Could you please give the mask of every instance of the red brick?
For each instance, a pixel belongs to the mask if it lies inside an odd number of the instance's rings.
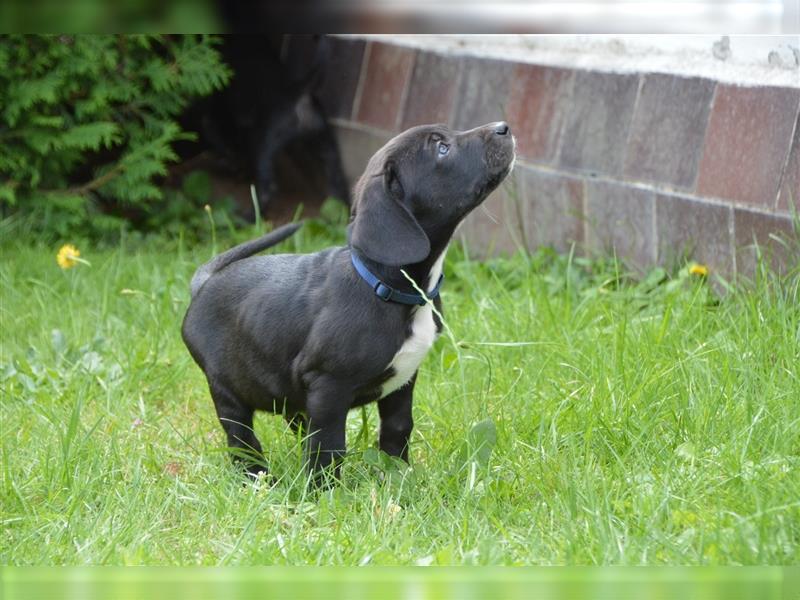
[[[626,152],[625,175],[636,180],[665,184],[688,191],[694,187],[714,90],[714,83],[705,79],[676,77],[671,75],[649,74],[644,77],[637,102]]]
[[[341,153],[343,169],[351,188],[364,171],[369,160],[376,152],[388,142],[390,135],[378,135],[351,127],[335,126],[334,131]]]
[[[472,254],[481,258],[501,254],[510,255],[521,249],[525,249],[523,228],[520,216],[523,209],[518,173],[521,169],[517,168],[486,200],[469,215],[458,229],[457,236],[464,241]]]
[[[414,51],[410,49],[374,42],[368,48],[369,56],[367,62],[363,85],[358,108],[357,121],[388,131],[396,130],[404,94],[409,82],[414,60]]]
[[[567,119],[563,136],[559,162],[562,167],[593,173],[599,173],[616,176],[621,174],[624,151],[632,118],[639,85],[639,75],[578,71],[575,75]]]
[[[505,61],[468,57],[463,60],[453,124],[456,129],[467,130],[491,122],[504,120],[513,66]]]
[[[800,100],[800,90],[774,87],[741,87],[718,84],[706,135],[703,155],[700,165],[697,189],[700,195],[725,199],[758,207],[771,208],[775,206],[782,171],[785,164]]]
[[[452,119],[452,112],[458,86],[458,79],[461,63],[457,58],[424,52],[419,52],[416,58],[404,112],[402,129],[423,124],[441,123],[450,124]]]
[[[583,220],[584,184],[582,180],[533,169],[518,168],[523,190],[523,207],[522,216],[527,248],[532,251],[541,246],[550,246],[561,252],[568,251],[573,243],[581,243],[583,239]]]
[[[737,263],[737,271],[749,276],[755,272],[758,253],[768,260],[773,270],[780,271],[796,266],[800,258],[798,254],[797,236],[793,229],[792,220],[788,217],[763,213],[742,208],[735,208],[734,213],[735,240]]]
[[[648,267],[655,263],[656,257],[654,223],[655,197],[652,191],[632,187],[622,184],[593,181],[587,181],[586,218],[586,239],[588,247],[601,251],[608,255],[614,254],[635,264],[640,267]]]
[[[506,115],[518,142],[518,153],[529,160],[544,163],[552,163],[557,155],[560,136],[564,124],[574,72],[570,70],[525,64],[520,64],[515,67]]]
[[[656,194],[656,227],[658,239],[658,263],[670,266],[689,258],[707,265],[711,271],[727,276],[732,275],[734,266],[731,235],[732,223],[732,207],[666,194]]]
[[[781,190],[778,203],[777,210],[790,214],[794,214],[800,212],[800,114],[795,125],[794,137],[789,157],[783,174]]]

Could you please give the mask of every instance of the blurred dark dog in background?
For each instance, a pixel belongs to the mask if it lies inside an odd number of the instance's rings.
[[[323,78],[329,55],[329,45],[325,36],[314,36],[303,40],[311,50],[304,65],[295,60],[288,64],[281,59],[281,49],[287,40],[284,36],[268,34],[232,33],[223,36],[219,51],[233,72],[233,78],[227,87],[191,107],[185,114],[187,128],[198,132],[199,138],[188,151],[195,154],[209,152],[223,172],[241,178],[245,178],[254,185],[259,208],[262,212],[281,190],[281,185],[288,179],[305,179],[300,185],[311,186],[317,194],[338,199],[347,204],[350,200],[349,187],[344,175],[337,143],[321,103],[314,94]]]

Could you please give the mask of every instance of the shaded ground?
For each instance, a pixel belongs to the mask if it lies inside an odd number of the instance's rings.
[[[313,158],[296,151],[279,156],[276,166],[278,189],[277,194],[262,206],[262,219],[273,222],[277,226],[292,220],[301,204],[303,217],[315,217],[319,215],[320,208],[327,197],[325,179],[321,164]],[[252,221],[254,216],[250,185],[251,181],[236,169],[226,164],[209,151],[205,151],[176,165],[171,170],[165,185],[179,187],[184,176],[193,171],[200,170],[206,171],[211,177],[211,199],[221,200],[227,197],[232,198],[240,215]]]

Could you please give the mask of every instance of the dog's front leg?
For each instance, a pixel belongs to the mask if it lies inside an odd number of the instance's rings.
[[[351,204],[349,187],[345,177],[338,146],[331,127],[326,123],[319,139],[319,152],[323,162],[323,166],[327,181],[327,189],[329,196],[332,196],[349,206]]]
[[[327,378],[318,378],[309,388],[306,405],[309,433],[306,439],[305,450],[306,463],[313,476],[314,484],[319,485],[325,483],[325,473],[331,474],[335,480],[339,477],[340,463],[346,452],[345,432],[347,415],[353,399],[352,387]]]
[[[380,421],[379,448],[390,455],[399,457],[408,462],[408,452],[409,440],[413,427],[412,406],[413,391],[417,374],[404,386],[378,401]]]
[[[271,122],[264,126],[259,136],[259,141],[255,156],[255,160],[253,164],[258,204],[261,210],[264,211],[277,190],[277,186],[274,163],[277,155],[285,146],[291,138],[291,128],[284,124],[278,124]]]

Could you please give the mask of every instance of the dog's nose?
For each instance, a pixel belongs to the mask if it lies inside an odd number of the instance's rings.
[[[496,134],[501,135],[507,135],[509,132],[509,125],[505,122],[499,122],[495,124],[495,128],[494,130]]]

